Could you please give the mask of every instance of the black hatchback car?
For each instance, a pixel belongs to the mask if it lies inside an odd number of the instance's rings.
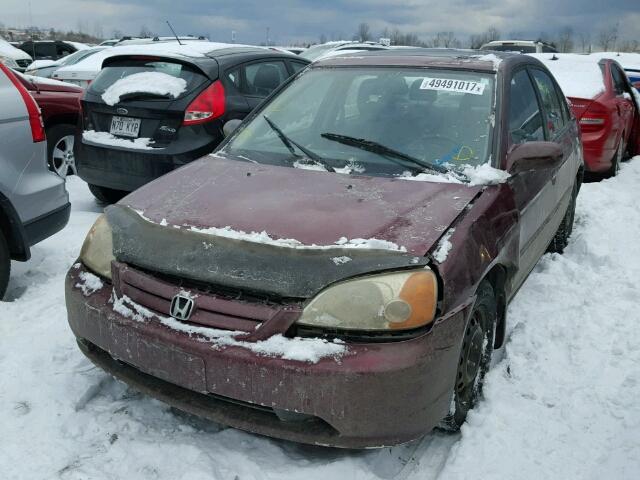
[[[176,168],[211,152],[223,139],[223,126],[228,120],[242,119],[265,98],[291,76],[305,67],[310,62],[294,55],[257,47],[245,47],[211,43],[210,52],[204,42],[163,49],[157,45],[145,50],[144,46],[137,47],[141,53],[128,53],[109,57],[103,61],[102,70],[88,88],[82,102],[82,123],[75,144],[75,153],[78,175],[87,182],[94,196],[102,202],[111,203],[148,182]]]

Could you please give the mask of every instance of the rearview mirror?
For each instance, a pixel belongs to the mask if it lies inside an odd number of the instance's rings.
[[[514,145],[507,155],[507,171],[514,174],[526,171],[534,170],[555,168],[561,164],[563,157],[563,150],[560,144],[555,142],[539,141],[535,141]]]
[[[233,119],[226,122],[223,127],[223,133],[225,137],[227,137],[231,135],[238,127],[241,123],[241,120],[237,119]]]

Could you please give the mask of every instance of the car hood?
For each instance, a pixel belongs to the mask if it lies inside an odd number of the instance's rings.
[[[401,179],[346,175],[251,163],[210,156],[192,163],[145,186],[126,197],[117,205],[106,210],[114,232],[114,253],[122,261],[202,280],[246,285],[247,277],[274,278],[277,269],[282,277],[294,277],[292,271],[317,269],[311,274],[321,277],[315,281],[309,278],[295,282],[284,279],[288,286],[277,292],[285,296],[306,296],[341,278],[372,271],[426,264],[428,260],[424,257],[453,222],[483,188],[459,184],[411,181]],[[239,273],[241,281],[230,281],[225,269]],[[318,269],[331,271],[329,275],[318,274]],[[254,289],[260,286],[257,280],[250,286]],[[214,261],[215,268],[203,267]],[[257,261],[262,267],[251,266]]]

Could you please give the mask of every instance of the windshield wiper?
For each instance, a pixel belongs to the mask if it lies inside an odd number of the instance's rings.
[[[290,152],[293,156],[300,157],[295,153],[294,145],[310,159],[320,164],[329,171],[335,173],[334,168],[329,165],[321,156],[296,142],[289,137],[285,135],[283,131],[271,120],[264,114],[263,118]]]
[[[449,173],[449,170],[441,166],[424,162],[412,156],[370,140],[327,132],[320,134],[323,138],[374,153],[408,162],[420,167],[421,170],[430,170],[439,173]]]

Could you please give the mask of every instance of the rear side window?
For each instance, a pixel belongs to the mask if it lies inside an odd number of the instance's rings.
[[[286,80],[289,76],[284,62],[278,61],[271,61],[269,62],[260,62],[251,64],[244,67],[245,71],[245,77],[246,81],[241,91],[246,94],[261,97],[266,97]]]
[[[545,120],[550,136],[553,137],[557,132],[561,130],[565,123],[560,98],[559,98],[554,84],[550,77],[543,71],[538,69],[532,69],[531,72],[539,92],[544,111]]]
[[[521,70],[512,77],[510,84],[509,105],[509,128],[510,142],[513,144],[523,143],[531,141],[542,141],[545,139],[541,113],[535,91],[528,74],[525,70]]]
[[[55,43],[42,43],[35,45],[35,53],[36,57],[43,58],[49,58],[54,59],[57,55],[57,51]]]
[[[150,72],[158,72],[170,75],[174,77],[184,79],[187,83],[185,93],[189,92],[206,81],[207,79],[200,71],[187,65],[162,59],[152,59],[146,60],[128,59],[112,63],[102,69],[90,86],[89,91],[95,94],[101,94],[118,80],[137,73]]]

